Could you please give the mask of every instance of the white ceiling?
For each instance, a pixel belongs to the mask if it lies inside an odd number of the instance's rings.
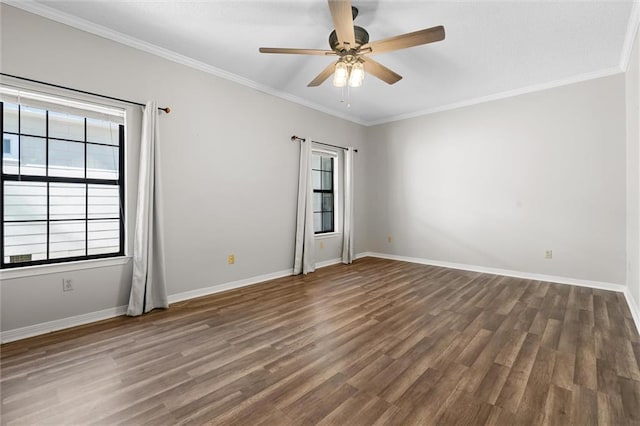
[[[445,25],[446,39],[441,42],[378,55],[374,59],[404,76],[403,80],[391,87],[369,75],[361,88],[351,89],[351,108],[340,102],[340,89],[332,87],[330,79],[317,89],[306,86],[332,59],[320,56],[270,55],[258,53],[258,47],[328,48],[328,36],[333,26],[326,0],[288,1],[50,1],[39,0],[36,9],[68,22],[85,20],[116,32],[174,52],[237,76],[250,85],[367,124],[414,115],[506,92],[621,71],[627,35],[635,24],[631,18],[634,1],[476,1],[460,2],[430,1],[352,0],[360,12],[355,24],[367,28],[371,41],[438,25]]]

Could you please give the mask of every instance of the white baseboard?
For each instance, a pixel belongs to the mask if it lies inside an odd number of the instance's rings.
[[[29,326],[6,331],[0,333],[0,343],[6,343],[52,332],[107,319],[126,314],[127,306],[117,306],[119,307],[110,308],[94,312],[42,323]]]
[[[126,315],[127,306],[119,306],[98,311],[24,327],[6,331],[0,333],[0,343],[6,343],[52,332],[119,316]],[[288,269],[280,271],[257,276],[204,288],[194,290],[175,294],[167,296],[170,304],[186,300],[213,294],[243,287],[267,281],[292,275],[293,269]],[[316,263],[316,268],[320,268],[336,264],[341,262],[341,258],[338,258]]]
[[[358,255],[358,258],[367,256],[408,262],[449,268],[512,277],[549,282],[562,284],[566,284],[619,292],[625,293],[627,286],[620,284],[565,277],[525,272],[458,263],[427,259],[372,252],[365,252]]]
[[[321,268],[333,265],[338,264],[342,262],[342,259],[340,258],[333,258],[335,259],[330,259],[325,261],[317,262],[316,261],[315,267],[317,268]]]
[[[486,273],[497,275],[564,284],[620,292],[624,295],[633,318],[637,331],[640,332],[640,309],[626,285],[604,282],[540,274],[509,270],[473,265],[463,264],[441,261],[388,254],[372,252],[364,252],[358,254],[355,258],[374,257],[392,260],[397,260],[427,265],[444,267],[468,271]]]
[[[226,291],[243,287],[274,279],[292,275],[292,269],[288,269],[277,272],[256,276],[249,278],[221,284],[189,291],[167,296],[170,304],[182,301]]]
[[[418,258],[371,252],[363,252],[356,255],[356,259],[367,257],[374,257],[470,271],[565,284],[622,292],[626,299],[634,319],[636,328],[640,330],[640,311],[636,302],[626,286],[618,284],[530,273],[478,266]],[[98,311],[6,331],[0,333],[0,343],[6,343],[26,338],[124,315],[126,312],[127,306],[119,306]],[[234,289],[292,275],[292,269],[280,271],[190,291],[169,295],[168,299],[170,304]],[[340,263],[341,258],[337,258],[316,263],[316,269]]]
[[[169,296],[169,303],[174,303],[199,297],[239,288],[267,281],[292,275],[293,273],[293,268],[276,272],[253,277],[246,279],[236,281],[190,291],[176,294]],[[337,258],[315,263],[315,268],[321,268],[337,264],[341,262],[341,258]]]

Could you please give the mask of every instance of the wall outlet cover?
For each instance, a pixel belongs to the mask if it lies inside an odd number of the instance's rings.
[[[62,281],[63,287],[63,291],[65,292],[74,290],[73,283],[72,279],[65,278],[64,277]]]

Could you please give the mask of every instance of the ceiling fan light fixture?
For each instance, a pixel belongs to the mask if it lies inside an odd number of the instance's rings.
[[[349,79],[348,83],[350,87],[361,87],[364,79],[364,67],[362,63],[358,61],[353,64],[350,72]]]
[[[368,33],[365,29],[354,24],[354,20],[358,14],[358,10],[351,5],[351,0],[327,0],[333,23],[334,30],[329,34],[329,45],[331,50],[288,48],[258,48],[261,53],[299,54],[304,55],[328,55],[339,56],[336,64],[329,64],[306,86],[311,87],[318,87],[333,74],[333,85],[340,88],[349,87],[358,87],[363,85],[364,71],[392,86],[403,78],[400,75],[365,55],[384,53],[437,42],[445,39],[445,30],[442,25],[411,32],[376,41],[370,42]],[[366,71],[363,67],[366,62]]]
[[[345,87],[347,84],[349,78],[349,74],[347,64],[342,61],[340,61],[336,64],[334,72],[333,85],[336,87]]]

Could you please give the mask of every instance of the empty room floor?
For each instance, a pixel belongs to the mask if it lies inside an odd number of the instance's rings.
[[[135,318],[119,318],[3,345],[1,357],[2,424],[317,424],[608,424],[630,424],[640,421],[640,340],[622,293],[492,275],[366,257],[349,266],[335,264],[307,276],[289,277],[172,305],[170,309]]]

